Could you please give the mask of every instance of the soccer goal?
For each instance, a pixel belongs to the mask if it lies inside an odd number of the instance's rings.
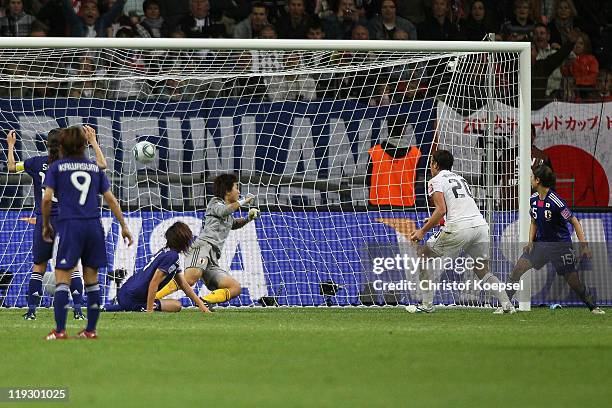
[[[504,281],[519,254],[519,243],[527,241],[530,149],[530,50],[529,43],[389,41],[220,40],[46,38],[0,38],[0,127],[18,130],[17,161],[45,153],[45,136],[52,128],[88,124],[94,128],[109,165],[107,172],[138,244],[128,247],[118,239],[118,228],[107,210],[103,210],[109,265],[100,275],[105,302],[112,302],[123,279],[140,270],[163,243],[163,232],[176,220],[186,221],[197,235],[215,175],[232,171],[239,176],[242,194],[253,193],[264,216],[242,229],[231,232],[219,263],[242,283],[243,294],[230,303],[235,306],[267,305],[294,306],[404,305],[420,301],[419,277],[403,260],[416,258],[418,248],[407,238],[433,211],[427,196],[430,155],[434,149],[449,149],[455,156],[454,170],[465,178],[475,199],[490,225],[491,271]],[[5,166],[0,177],[0,266],[3,276],[0,301],[7,307],[24,307],[31,268],[33,193],[28,175],[7,173]],[[449,284],[436,292],[435,303],[464,306],[495,305],[488,292],[463,284],[475,278],[468,266],[441,265],[435,280]],[[131,149],[142,140],[156,145],[156,158],[146,166],[135,161]],[[520,294],[520,308],[529,309],[529,279]],[[2,137],[2,164],[6,163],[6,138]],[[203,294],[208,290],[199,282],[197,289]],[[52,300],[45,295],[43,306]]]

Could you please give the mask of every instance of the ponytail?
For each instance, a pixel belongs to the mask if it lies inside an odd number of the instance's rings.
[[[47,141],[48,161],[49,165],[60,158],[60,135],[61,129],[57,128],[52,130],[48,134]]]

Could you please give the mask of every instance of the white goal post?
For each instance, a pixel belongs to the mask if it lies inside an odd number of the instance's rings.
[[[424,154],[413,187],[423,206],[431,211],[423,190],[429,177],[426,156],[435,145],[467,153],[457,170],[475,187],[477,201],[491,223],[513,223],[518,229],[514,244],[528,242],[530,181],[531,50],[529,42],[474,42],[309,40],[66,38],[0,38],[0,125],[20,132],[19,160],[45,153],[39,136],[54,127],[90,122],[107,138],[99,142],[111,161],[109,174],[139,240],[135,249],[121,247],[111,218],[103,220],[113,250],[109,250],[109,269],[101,275],[110,276],[112,270],[125,269],[128,275],[137,272],[153,249],[160,247],[160,231],[173,219],[186,219],[197,233],[197,218],[210,196],[210,177],[224,171],[238,172],[244,192],[253,188],[265,217],[239,235],[235,233],[221,260],[246,288],[234,305],[251,305],[262,299],[271,304],[313,306],[323,305],[402,304],[417,301],[419,293],[373,293],[362,255],[374,246],[406,246],[401,227],[392,219],[410,219],[412,229],[427,215],[418,204],[384,206],[367,201],[372,181],[368,163],[370,147],[393,136],[417,146]],[[4,249],[0,250],[0,267],[13,274],[13,282],[1,297],[7,306],[23,306],[30,269],[31,226],[19,221],[33,210],[28,177],[9,175],[3,170],[0,181],[5,200],[0,205],[0,217],[5,225],[0,233]],[[481,147],[467,142],[440,118],[458,105],[485,113]],[[131,159],[131,146],[144,138],[159,144],[159,163],[146,168]],[[280,63],[272,68],[248,73],[240,52],[280,53]],[[92,68],[87,78],[75,67],[60,71],[53,68],[79,54],[79,64],[97,65],[86,53],[104,49],[105,71]],[[510,204],[500,204],[500,171],[517,185]],[[461,305],[490,304],[488,295],[470,294],[470,298],[450,293],[451,303]],[[530,310],[530,275],[525,273],[518,297],[520,310]],[[495,151],[499,137],[518,146],[510,159],[500,159]],[[494,134],[500,111],[518,128],[501,136]],[[496,170],[499,160],[518,161],[518,181],[505,170]],[[499,96],[493,88],[507,72],[511,74],[509,93]],[[482,73],[483,85],[469,102],[465,94],[471,94],[475,72]],[[117,289],[112,279],[106,279],[105,301],[110,301]],[[397,117],[406,118],[397,136],[392,129]],[[197,59],[181,50],[205,53]],[[173,64],[166,64],[166,56],[175,51]],[[182,87],[174,85],[183,79],[192,81]],[[249,89],[253,76],[262,80]],[[111,92],[102,84],[116,83]],[[255,65],[252,53],[246,64]],[[243,115],[240,123],[230,116]],[[130,58],[139,50],[140,60]],[[506,264],[499,273],[509,273]],[[480,64],[483,71],[470,70]]]

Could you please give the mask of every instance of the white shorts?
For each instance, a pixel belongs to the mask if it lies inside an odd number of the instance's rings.
[[[474,259],[479,258],[485,260],[489,260],[490,237],[488,225],[482,225],[480,226],[472,227],[451,232],[441,230],[429,238],[426,244],[436,256],[441,257],[456,258],[463,249],[468,255]]]

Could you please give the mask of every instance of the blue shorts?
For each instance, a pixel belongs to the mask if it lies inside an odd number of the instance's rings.
[[[99,268],[107,266],[107,258],[104,231],[100,218],[91,219],[62,220],[58,227],[59,231],[56,231],[56,238],[58,242],[58,246],[56,258],[56,268],[63,269],[71,269],[75,267],[80,259],[84,267]]]
[[[551,262],[557,274],[562,275],[576,271],[576,256],[571,242],[534,242],[533,247],[530,253],[523,253],[522,258],[528,260],[535,269],[539,269]]]
[[[53,255],[54,243],[49,243],[43,240],[42,233],[42,215],[37,215],[36,219],[36,223],[34,227],[32,248],[33,262],[35,264],[45,263],[52,259]],[[57,232],[58,223],[56,217],[51,217],[50,222],[54,231]]]
[[[128,311],[146,311],[146,299],[138,298],[133,297],[132,294],[127,291],[120,290],[117,299],[119,304],[123,310]],[[159,299],[155,299],[154,304],[154,311],[161,311],[161,303]]]

